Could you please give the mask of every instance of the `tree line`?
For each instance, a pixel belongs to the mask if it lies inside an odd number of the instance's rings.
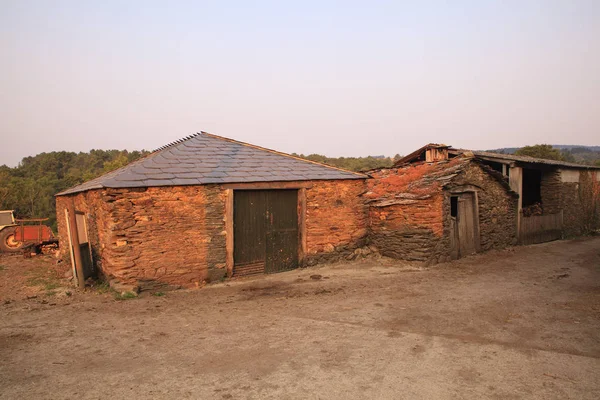
[[[44,153],[22,159],[17,167],[0,166],[0,210],[14,210],[17,218],[49,218],[49,225],[56,230],[55,194],[121,167],[150,153],[146,151],[108,150],[92,150],[88,152],[68,152],[64,151]],[[358,157],[329,157],[318,154],[303,155],[294,153],[292,155],[313,161],[353,171],[364,171],[392,166],[394,162],[400,158],[398,154],[393,157],[376,156]],[[515,154],[550,159],[600,165],[600,152],[589,150],[584,147],[558,150],[549,145],[535,145],[518,149]]]
[[[0,166],[0,210],[15,210],[16,218],[49,218],[48,224],[56,231],[55,194],[123,166],[147,154],[147,151],[107,150],[92,150],[88,152],[79,153],[62,151],[45,153],[23,158],[17,167],[11,168],[5,165]]]

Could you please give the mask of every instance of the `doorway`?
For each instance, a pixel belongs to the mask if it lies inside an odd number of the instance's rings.
[[[476,193],[471,192],[466,193],[454,194],[450,197],[451,219],[451,252],[452,258],[459,258],[478,252],[480,247],[479,224],[478,218]]]
[[[287,271],[298,267],[298,246],[299,242],[298,215],[298,190],[279,189],[275,190],[235,190],[233,205],[234,254],[233,275],[238,276]]]

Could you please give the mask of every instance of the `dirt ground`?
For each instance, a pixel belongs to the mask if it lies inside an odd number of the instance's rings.
[[[65,265],[53,266],[53,257],[26,260],[19,257],[0,257],[0,398],[65,399],[143,398],[358,399],[600,399],[600,238],[591,238],[497,251],[426,269],[384,259],[323,266],[273,275],[212,285],[199,290],[148,294],[129,300],[117,300],[102,285],[83,294],[75,291],[63,277]]]

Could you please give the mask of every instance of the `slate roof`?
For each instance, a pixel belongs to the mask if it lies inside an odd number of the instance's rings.
[[[103,188],[123,188],[238,183],[288,181],[361,179],[367,178],[365,174],[356,173],[299,158],[283,153],[207,133],[201,132],[158,149],[149,155],[116,170],[57,194],[57,196],[65,195]]]
[[[571,168],[584,169],[600,169],[600,167],[561,161],[537,158],[526,156],[522,156],[511,154],[505,154],[482,151],[471,151],[476,157],[484,159],[493,159],[518,162],[523,163],[540,164]],[[456,149],[450,148],[449,152],[453,154],[468,152],[470,150]]]
[[[476,158],[501,162],[511,162],[548,165],[560,167],[583,169],[591,169],[600,170],[600,167],[561,161],[544,159],[525,156],[520,156],[512,154],[505,154],[482,151],[477,151],[455,148],[441,144],[435,144],[431,143],[420,148],[395,162],[394,167],[398,167],[404,164],[419,160],[427,149],[434,148],[441,148],[448,147],[448,151],[450,155],[456,156],[467,153],[472,153]]]

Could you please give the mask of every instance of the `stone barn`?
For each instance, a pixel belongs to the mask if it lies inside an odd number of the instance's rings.
[[[520,244],[530,244],[587,234],[600,228],[600,167],[553,160],[542,159],[511,154],[502,154],[480,151],[473,151],[449,148],[447,155],[451,158],[467,153],[472,154],[477,160],[499,172],[519,196],[518,204],[516,209],[519,240]]]
[[[381,254],[395,258],[432,264],[443,262],[481,251],[510,246],[517,243],[517,214],[518,194],[512,190],[502,174],[477,160],[472,153],[464,153],[449,160],[447,146],[430,144],[399,160],[393,168],[370,171],[371,179],[367,181],[368,191],[363,195],[369,208],[369,242],[377,248]]]
[[[124,167],[57,194],[56,200],[59,237],[64,257],[78,250],[71,245],[76,234],[87,276],[92,269],[106,278],[145,289],[165,286],[194,287],[229,276],[276,272],[318,262],[347,256],[365,244],[368,227],[367,209],[361,196],[365,190],[367,176],[316,163],[271,150],[202,132],[161,148],[151,154]]]

